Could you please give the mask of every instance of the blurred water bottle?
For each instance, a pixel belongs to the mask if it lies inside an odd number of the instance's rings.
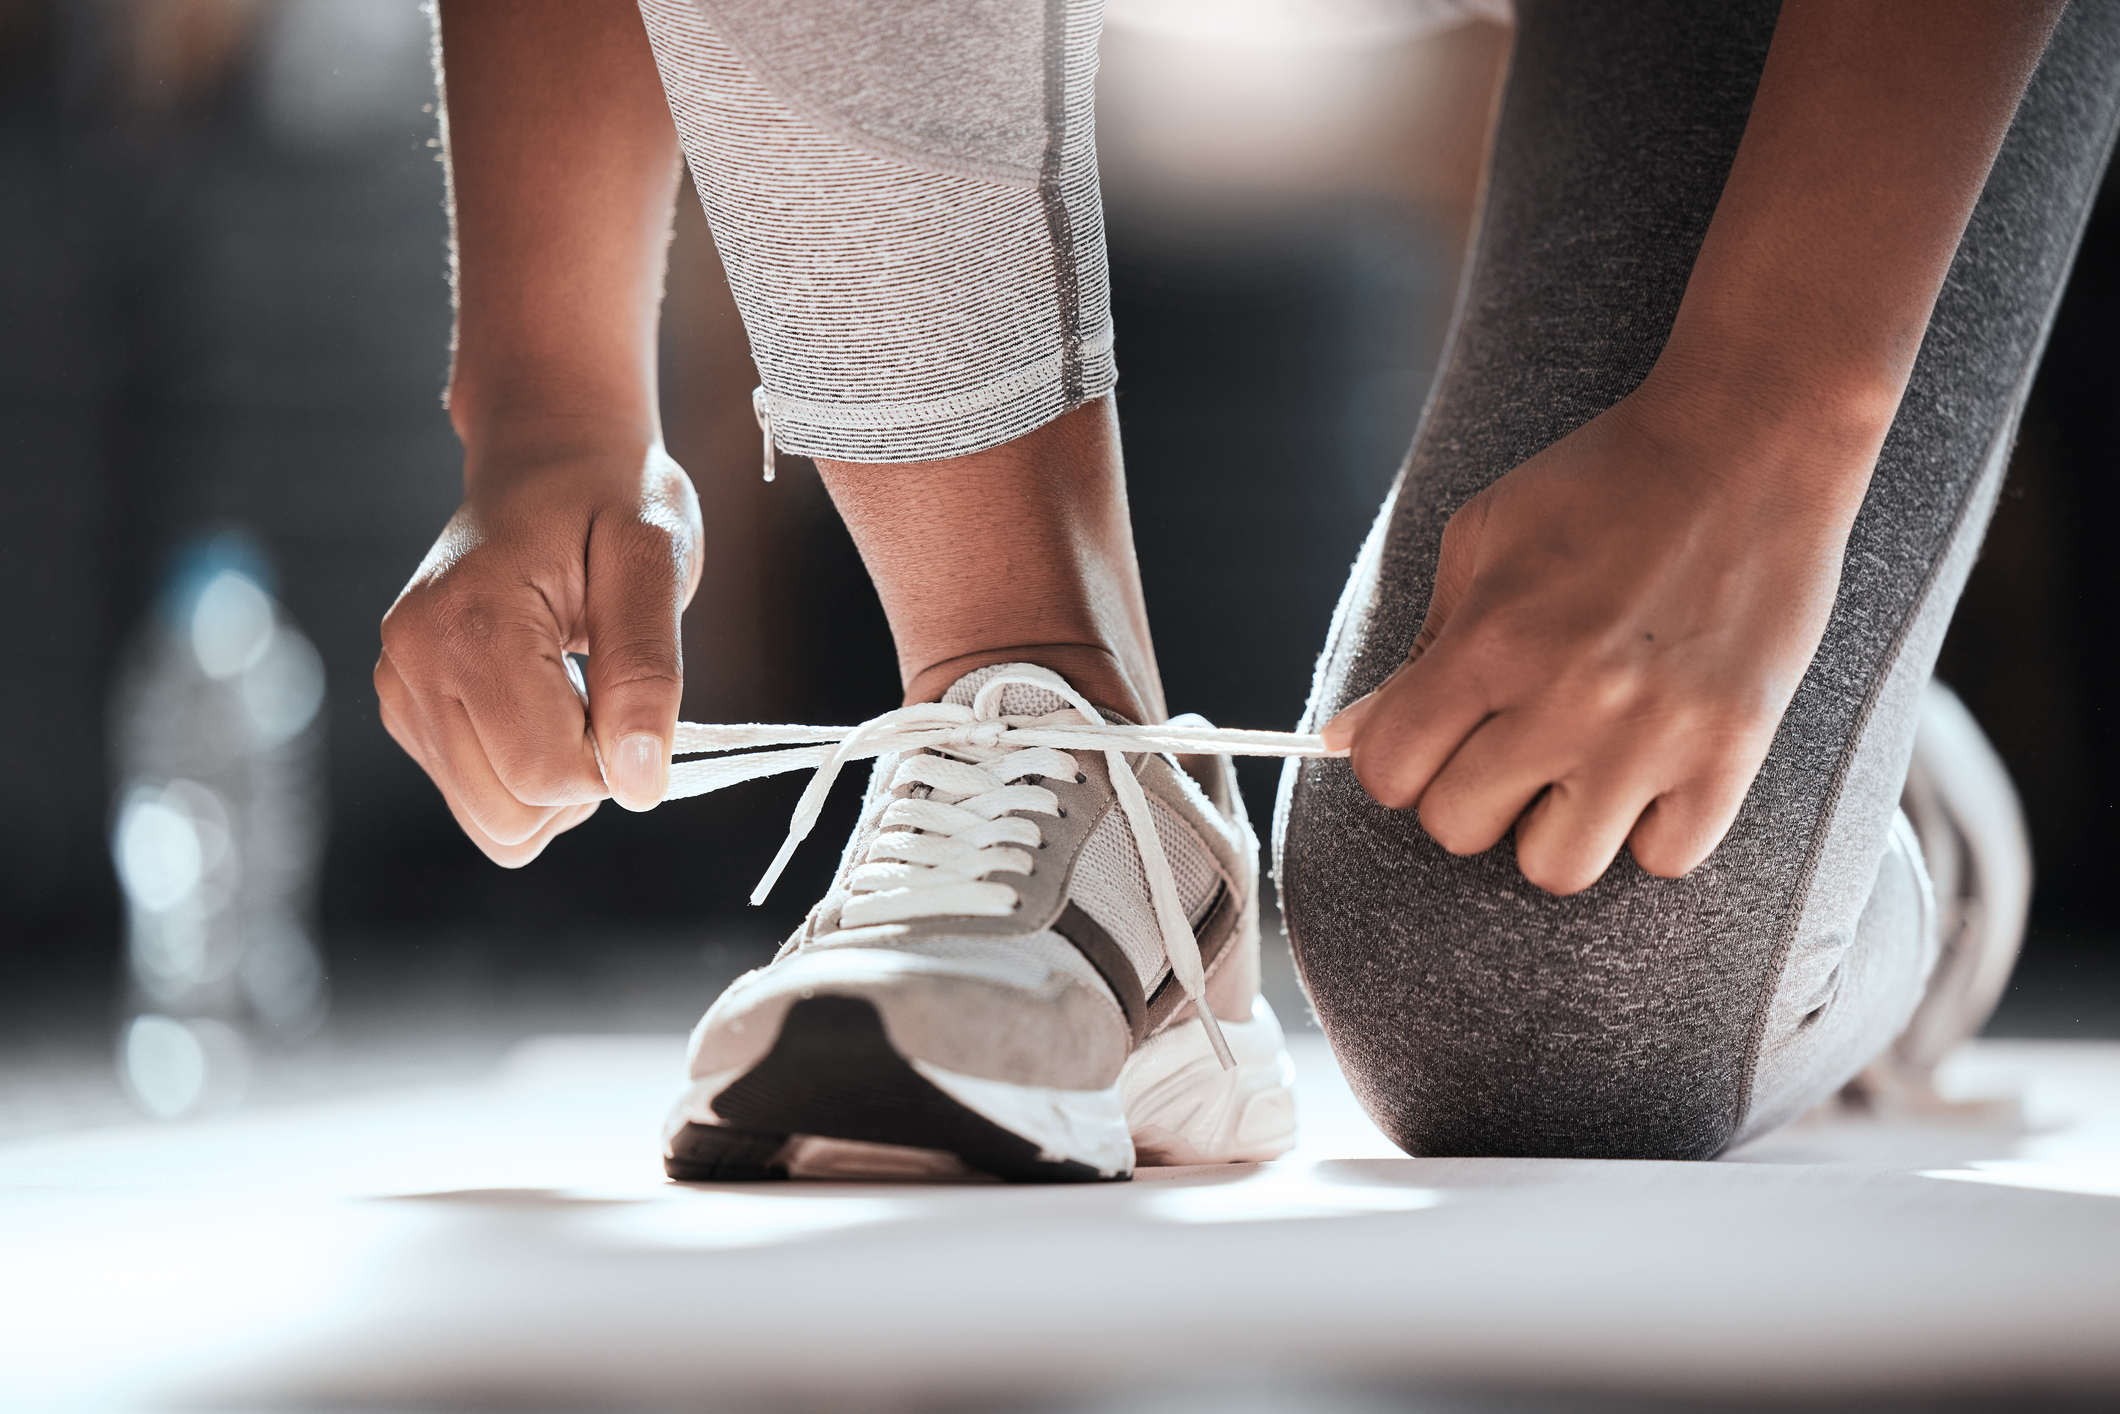
[[[154,610],[131,646],[119,673],[109,720],[114,780],[113,857],[126,900],[128,995],[118,1061],[127,1088],[145,1111],[168,1118],[232,1105],[242,1097],[258,1047],[301,1040],[322,1021],[328,1000],[314,929],[314,898],[323,837],[322,761],[324,678],[319,654],[272,597],[269,563],[255,540],[238,530],[190,540],[173,558]]]

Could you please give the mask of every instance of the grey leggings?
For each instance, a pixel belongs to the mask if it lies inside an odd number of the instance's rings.
[[[2120,86],[2120,2],[2077,0],[2064,15],[1964,237],[1851,539],[1832,621],[1733,829],[1707,862],[1683,880],[1653,879],[1623,855],[1598,885],[1571,899],[1546,896],[1518,875],[1509,843],[1465,860],[1445,854],[1407,814],[1371,802],[1342,761],[1308,761],[1285,775],[1275,831],[1283,904],[1301,970],[1329,1039],[1363,1102],[1391,1136],[1412,1153],[1704,1158],[1801,1113],[1886,1048],[1915,1007],[1931,956],[1918,851],[1894,822],[1918,701],[1995,501],[2020,412],[2114,129]],[[1444,523],[1472,494],[1633,390],[1661,350],[1744,126],[1776,18],[1777,5],[1525,0],[1492,160],[1487,203],[1451,344],[1413,451],[1346,588],[1312,693],[1312,724],[1378,685],[1402,660],[1424,616]]]
[[[783,450],[856,462],[903,462],[969,453],[1008,441],[1111,389],[1116,377],[1092,119],[1100,0],[639,0],[677,128],[759,367],[771,435]]]

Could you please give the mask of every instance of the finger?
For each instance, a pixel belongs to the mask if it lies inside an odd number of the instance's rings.
[[[471,840],[489,859],[506,868],[520,868],[538,857],[553,839],[592,816],[601,802],[592,801],[554,809],[546,820],[528,838],[512,843],[503,843],[488,836],[468,814],[445,792],[445,798],[457,822]]]
[[[600,523],[590,538],[584,622],[590,651],[584,673],[589,693],[589,717],[611,796],[627,810],[648,810],[661,801],[667,789],[669,754],[683,688],[680,623],[687,587],[686,545],[667,528],[635,521],[607,529]]]
[[[1452,670],[1454,656],[1446,646],[1402,667],[1378,689],[1353,726],[1349,757],[1358,780],[1373,797],[1388,808],[1403,809],[1418,802],[1434,777],[1487,715],[1486,698],[1471,687],[1469,678]]]
[[[1463,856],[1482,852],[1496,845],[1548,786],[1573,764],[1567,748],[1572,741],[1559,735],[1550,716],[1535,711],[1517,710],[1490,716],[1469,733],[1420,794],[1418,808],[1422,828],[1449,852]]]
[[[1381,688],[1345,706],[1321,732],[1329,750],[1349,750],[1365,735],[1364,725],[1381,699],[1392,704],[1391,723],[1381,726],[1376,749],[1357,752],[1356,776],[1374,797],[1391,808],[1403,808],[1417,798],[1430,775],[1457,743],[1428,740],[1431,731],[1449,737],[1451,722],[1464,714],[1444,712],[1440,717],[1410,704],[1405,694],[1426,692],[1426,682],[1402,683],[1411,668],[1432,649],[1469,588],[1478,560],[1478,545],[1490,501],[1484,492],[1462,507],[1446,525],[1439,550],[1438,569],[1425,619],[1408,653],[1407,661]]]
[[[503,589],[461,588],[442,595],[408,592],[383,620],[384,656],[396,667],[410,702],[417,705],[415,730],[423,741],[430,775],[457,795],[497,839],[515,834],[520,824],[504,801],[491,798],[489,782],[497,777],[502,791],[522,806],[562,807],[606,796],[579,698],[566,672],[562,643],[565,633],[544,590],[510,579]]]
[[[1689,873],[1712,854],[1733,824],[1757,769],[1757,762],[1746,761],[1741,770],[1727,768],[1663,792],[1645,808],[1627,838],[1628,848],[1644,871],[1658,877],[1677,878]]]
[[[1349,749],[1361,722],[1376,703],[1377,693],[1373,691],[1342,708],[1322,729],[1321,736],[1328,750],[1343,753]]]
[[[1408,657],[1415,660],[1433,646],[1468,593],[1479,562],[1479,547],[1492,499],[1491,492],[1481,492],[1466,503],[1447,522],[1439,545],[1436,577],[1424,621]]]
[[[378,662],[375,678],[383,722],[390,734],[427,771],[461,825],[488,854],[500,859],[495,850],[509,850],[536,835],[562,807],[530,805],[516,798],[497,777],[459,702],[446,698],[431,704],[421,703],[387,653]]]
[[[431,673],[411,681],[428,712],[435,744],[444,754],[466,802],[484,821],[490,779],[518,804],[536,807],[573,806],[608,795],[588,732],[582,702],[573,685],[554,625],[533,613],[513,621],[501,620],[487,624],[479,641],[450,665],[447,677]]]
[[[1514,825],[1518,867],[1528,881],[1551,894],[1566,896],[1588,889],[1605,874],[1656,791],[1653,784],[1622,771],[1589,778],[1565,778],[1548,785]]]

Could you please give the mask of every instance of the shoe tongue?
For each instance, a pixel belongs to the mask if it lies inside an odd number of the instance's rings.
[[[1035,717],[1072,707],[1067,700],[1047,688],[1019,683],[1010,683],[1002,688],[998,709],[1003,716]],[[958,680],[942,697],[944,703],[969,707],[984,684],[996,676],[1027,666],[1022,664],[997,664],[974,670]]]

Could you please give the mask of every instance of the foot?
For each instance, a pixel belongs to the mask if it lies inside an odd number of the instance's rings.
[[[1949,688],[1933,680],[1923,691],[1911,764],[1900,804],[1918,837],[1934,892],[1938,953],[1923,999],[1902,1035],[1836,1097],[1842,1108],[1880,1114],[1993,1118],[1999,1109],[1996,1101],[1954,1102],[1943,1099],[1934,1087],[1937,1068],[1953,1049],[1980,1030],[2007,987],[2026,929],[2032,874],[2030,847],[2022,811],[2006,768],[1970,713]]]
[[[1021,664],[982,668],[959,679],[938,706],[907,708],[847,733],[826,767],[864,753],[878,757],[861,816],[832,887],[770,964],[737,980],[710,1009],[692,1037],[689,1083],[666,1127],[665,1169],[680,1180],[935,1178],[1076,1181],[1125,1179],[1138,1163],[1214,1163],[1273,1158],[1294,1143],[1293,1075],[1276,1018],[1259,993],[1255,844],[1224,748],[1293,751],[1296,740],[1189,725],[1138,728],[1097,710],[1057,673]],[[1207,749],[1204,787],[1162,751]],[[747,774],[744,756],[696,764],[718,782]],[[799,729],[755,729],[777,741],[828,739]],[[816,765],[832,748],[811,746],[785,754]]]

